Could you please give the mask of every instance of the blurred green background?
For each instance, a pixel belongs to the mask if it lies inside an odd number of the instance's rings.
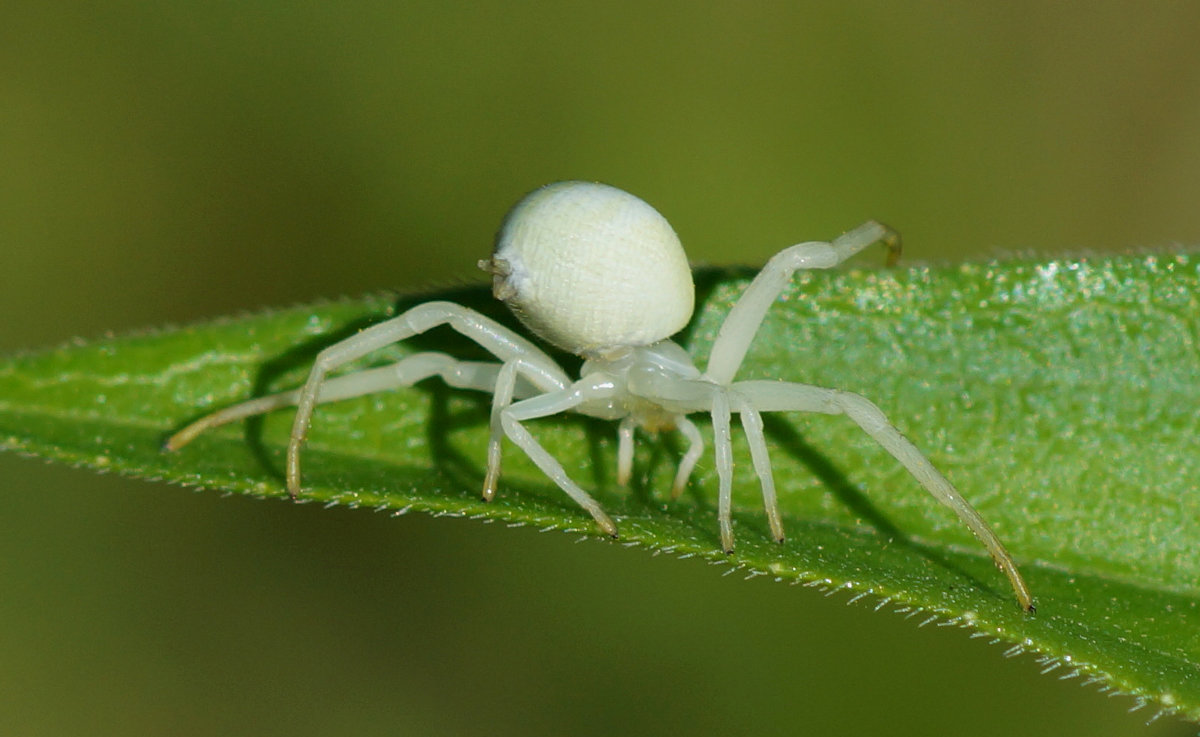
[[[473,261],[486,254],[502,213],[526,190],[563,177],[603,180],[640,194],[670,218],[696,262],[758,264],[790,242],[830,236],[874,216],[904,232],[907,260],[962,260],[1019,251],[1113,250],[1200,241],[1200,5],[1193,3],[549,3],[17,2],[0,12],[0,352],[366,291],[484,282]],[[721,577],[718,569],[554,534],[412,515],[403,518],[202,494],[0,457],[0,734],[88,734],[588,734],[715,733],[1058,735],[1194,734],[1172,718],[1141,726],[1152,710],[1126,714],[1131,699],[1109,699],[952,628],[927,627],[806,589]]]

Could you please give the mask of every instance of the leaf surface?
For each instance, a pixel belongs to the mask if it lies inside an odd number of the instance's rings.
[[[860,392],[876,402],[982,513],[1018,560],[1038,602],[1037,614],[1024,614],[977,541],[894,461],[844,417],[772,415],[767,427],[788,541],[770,542],[747,449],[736,433],[735,526],[738,549],[730,558],[720,552],[715,512],[716,473],[707,454],[680,501],[665,498],[683,443],[676,436],[640,437],[634,482],[628,490],[615,483],[614,425],[571,415],[530,422],[534,435],[617,520],[623,542],[683,556],[698,556],[776,578],[867,595],[928,618],[957,623],[1041,656],[1046,669],[1092,681],[1200,719],[1200,353],[1200,256],[1188,252],[1048,260],[1029,259],[888,271],[849,270],[801,274],[768,315],[739,377],[786,379]],[[427,298],[370,296],[70,345],[0,361],[0,448],[121,474],[267,497],[283,497],[282,460],[293,413],[285,410],[206,433],[176,454],[160,450],[166,435],[215,408],[301,384],[318,349]],[[487,437],[488,397],[429,383],[319,407],[302,461],[306,501],[484,517],[599,536],[590,519],[509,444],[498,499],[479,501]],[[698,274],[700,311],[680,340],[697,356],[705,357],[719,323],[752,274],[710,270]],[[479,348],[444,328],[364,359],[375,366],[415,350],[445,350],[457,356],[486,359]],[[432,295],[465,303],[511,324],[482,288]],[[579,361],[559,356],[573,373]]]

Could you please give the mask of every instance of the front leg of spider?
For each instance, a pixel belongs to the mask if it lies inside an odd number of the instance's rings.
[[[740,415],[761,489],[772,537],[780,543],[785,539],[766,442],[763,433],[760,409],[740,398],[731,384],[757,331],[769,308],[799,270],[834,267],[873,244],[882,242],[889,250],[889,263],[893,262],[900,250],[899,234],[873,220],[831,242],[808,242],[789,247],[773,257],[748,286],[723,322],[711,351],[705,378],[724,389],[714,396],[712,412],[719,487],[718,515],[723,550],[732,554],[734,547],[732,524],[732,464],[729,415],[731,396],[738,399],[732,410]]]
[[[757,416],[762,411],[799,411],[846,414],[908,470],[932,496],[955,512],[987,549],[1000,570],[1006,575],[1023,610],[1034,611],[1032,596],[1011,555],[979,513],[873,403],[856,394],[806,385],[777,382],[732,382],[767,311],[797,270],[833,267],[876,242],[888,247],[890,264],[901,249],[898,233],[872,220],[829,243],[813,242],[792,246],[773,257],[742,294],[717,333],[705,376],[743,399],[743,415],[755,418],[744,423],[754,463],[763,488],[764,501],[775,538],[783,540],[777,525],[778,515],[766,446]],[[731,551],[733,539],[725,537],[732,524],[723,518],[729,505],[720,505],[723,546]],[[726,423],[718,423],[714,408],[714,429],[719,435]],[[731,474],[718,457],[718,474]],[[722,480],[723,495],[729,483]]]

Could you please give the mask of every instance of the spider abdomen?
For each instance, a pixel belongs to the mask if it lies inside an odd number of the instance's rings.
[[[610,186],[591,182],[571,181],[550,184],[527,195],[510,211],[498,233],[492,259],[480,264],[494,275],[494,291],[532,331],[554,345],[578,355],[602,355],[612,349],[648,345],[669,337],[685,327],[694,309],[694,288],[690,269],[680,241],[665,218],[640,198]]]

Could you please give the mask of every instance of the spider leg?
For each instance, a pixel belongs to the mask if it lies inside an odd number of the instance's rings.
[[[523,356],[540,369],[533,383],[542,391],[557,390],[568,383],[566,375],[553,361],[530,342],[490,319],[468,308],[450,302],[430,302],[415,307],[400,315],[368,328],[321,351],[315,360],[309,376],[298,397],[297,411],[287,452],[286,481],[289,494],[295,499],[300,489],[300,450],[306,437],[321,386],[330,371],[385,346],[408,338],[440,325],[448,325],[504,361]]]
[[[500,364],[480,362],[459,361],[443,353],[424,352],[408,356],[395,363],[336,377],[325,382],[321,387],[317,400],[319,405],[411,385],[429,377],[440,375],[447,384],[456,388],[490,391],[500,370]],[[207,430],[226,424],[297,404],[300,390],[291,390],[248,400],[222,409],[200,418],[172,435],[163,446],[169,451],[176,451]]]
[[[672,413],[675,425],[689,442],[689,447],[680,462],[672,487],[672,500],[679,497],[705,447],[697,427],[684,415],[695,412],[704,412],[711,415],[714,434],[714,451],[719,484],[718,501],[718,516],[722,549],[727,553],[733,552],[732,511],[732,456],[730,390],[705,379],[690,378],[659,370],[639,371],[629,376],[626,388],[632,395]]]
[[[728,385],[736,374],[754,336],[771,305],[786,286],[797,270],[831,268],[841,263],[874,243],[883,243],[889,250],[889,265],[898,257],[900,250],[900,238],[897,232],[875,221],[869,221],[829,242],[807,242],[789,247],[772,257],[747,288],[727,316],[720,329],[711,350],[706,375],[719,385]]]
[[[744,381],[733,385],[739,396],[758,411],[801,411],[831,414],[845,414],[903,465],[932,496],[952,510],[983,544],[1000,570],[1006,575],[1022,608],[1028,611],[1033,611],[1032,596],[1012,557],[994,532],[978,512],[928,460],[888,419],[878,407],[861,395],[809,385],[769,381]]]
[[[614,538],[617,534],[616,525],[595,500],[569,477],[560,463],[538,443],[521,423],[526,420],[563,413],[593,399],[603,399],[614,394],[615,388],[611,380],[599,374],[595,374],[578,381],[569,388],[536,396],[505,407],[499,413],[505,435],[524,451],[540,470],[589,513],[604,532]]]
[[[763,431],[763,421],[760,413],[747,403],[739,402],[736,407],[740,416],[750,450],[753,465],[760,482],[764,504],[772,537],[781,544],[785,538],[776,496],[774,480],[766,442]]]
[[[692,472],[704,449],[703,440],[695,424],[682,415],[677,415],[674,420],[677,428],[689,442],[689,447],[680,461],[672,487],[671,498],[676,499],[680,496],[689,479]]]
[[[469,338],[503,361],[519,358],[526,359],[529,369],[524,375],[536,392],[557,391],[571,384],[568,377],[555,363],[531,342],[474,310],[449,302],[434,301],[417,306],[400,315],[370,327],[323,350],[317,355],[305,385],[297,393],[285,393],[274,398],[262,398],[202,419],[168,439],[167,449],[178,448],[209,427],[295,403],[297,410],[287,451],[286,482],[289,495],[296,497],[300,487],[300,450],[306,438],[315,406],[321,401],[328,401],[333,397],[323,392],[327,373],[387,345],[401,341],[441,325],[447,325]],[[355,378],[337,379],[335,395],[344,398],[412,382],[419,379],[387,379],[386,367],[348,375]],[[486,373],[472,378],[464,376],[461,380],[471,388],[492,389],[486,384]],[[421,379],[442,371],[429,371],[433,366],[426,363],[424,376],[419,370],[414,373]],[[407,367],[422,368],[421,359]]]
[[[495,495],[500,474],[502,454],[501,441],[504,434],[502,419],[502,412],[512,404],[514,396],[522,399],[532,396],[527,387],[517,384],[518,380],[523,379],[529,384],[538,375],[539,367],[523,359],[511,359],[499,367],[492,387],[493,399],[490,417],[490,430],[487,454],[487,470],[482,495],[484,501],[491,501]],[[518,393],[517,389],[526,389]]]
[[[696,464],[703,452],[704,447],[703,440],[696,426],[683,415],[675,415],[673,421],[676,429],[680,431],[688,441],[688,449],[680,460],[671,488],[671,499],[676,500],[682,493]],[[617,480],[619,485],[627,486],[632,473],[634,454],[634,437],[637,421],[632,415],[622,419],[618,428],[618,469]]]
[[[633,416],[627,416],[621,420],[618,426],[618,455],[617,484],[623,487],[627,486],[631,477],[634,457],[634,438],[637,421]]]
[[[733,467],[732,452],[730,405],[728,395],[723,391],[714,391],[711,396],[711,412],[714,435],[714,451],[719,483],[718,508],[718,518],[722,549],[728,554],[734,551],[732,524],[732,471]]]

